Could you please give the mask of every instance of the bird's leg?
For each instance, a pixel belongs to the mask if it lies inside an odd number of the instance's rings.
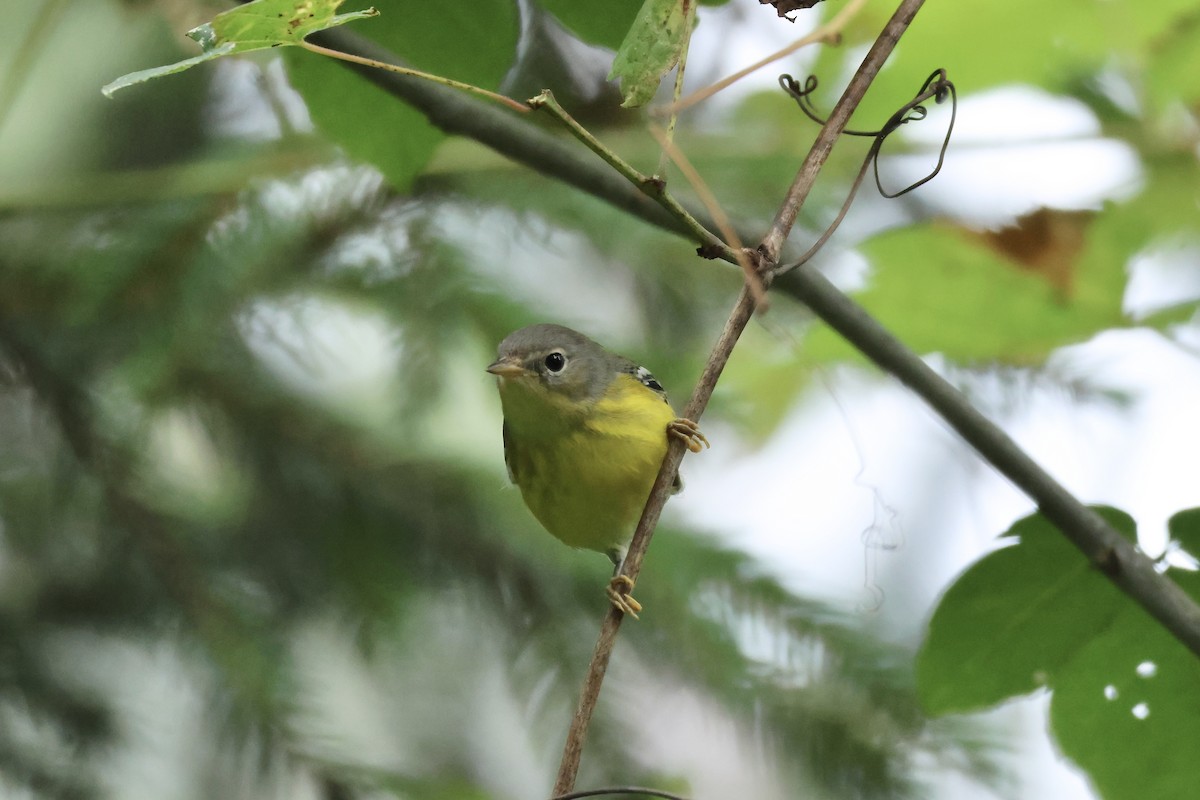
[[[614,565],[614,574],[606,589],[606,594],[613,607],[635,619],[639,619],[638,614],[643,608],[641,604],[630,595],[635,584],[632,579],[621,573],[621,569],[625,554],[625,547],[611,549],[607,554]]]
[[[639,619],[638,613],[644,608],[630,593],[634,586],[633,580],[624,574],[615,574],[606,588],[606,594],[613,607],[635,619]]]
[[[698,453],[705,447],[711,446],[705,436],[699,429],[698,423],[686,418],[677,418],[667,425],[668,436],[680,439],[692,453]]]

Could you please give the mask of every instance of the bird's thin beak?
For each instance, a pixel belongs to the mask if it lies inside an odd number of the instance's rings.
[[[504,357],[496,360],[486,368],[487,372],[500,377],[517,377],[526,374],[527,370],[517,361],[509,357]]]

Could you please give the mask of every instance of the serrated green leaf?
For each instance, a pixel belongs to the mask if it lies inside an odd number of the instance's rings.
[[[633,24],[621,45],[614,60],[609,79],[620,79],[623,98],[622,106],[628,108],[641,107],[652,99],[662,78],[677,64],[683,48],[691,31],[688,22],[692,17],[692,0],[645,0]]]
[[[1062,667],[1107,627],[1129,601],[1082,556],[1047,519],[1037,513],[1015,523],[1005,535],[1019,542],[985,556],[956,580],[938,604],[916,662],[919,699],[928,712],[935,715],[981,709],[1049,684]],[[1116,529],[1131,539],[1136,539],[1133,519],[1115,509],[1098,509]]]
[[[200,25],[188,32],[188,36],[198,42],[206,51],[225,42],[234,42],[241,48],[262,49],[280,45],[297,44],[312,33],[338,26],[354,20],[378,15],[378,11],[372,8],[339,15],[334,12],[345,0],[256,0],[217,15],[210,23]]]
[[[338,15],[334,12],[345,0],[255,0],[250,3],[216,15],[211,22],[193,28],[187,35],[201,46],[203,54],[173,64],[139,71],[122,76],[101,88],[102,93],[109,97],[120,89],[159,77],[180,72],[198,64],[228,55],[244,53],[288,45],[297,45],[312,33],[341,25],[354,20],[378,15],[374,8]]]

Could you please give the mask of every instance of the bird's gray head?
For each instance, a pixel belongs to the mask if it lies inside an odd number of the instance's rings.
[[[580,333],[564,326],[552,324],[537,324],[522,328],[508,335],[499,345],[497,359],[486,370],[500,377],[502,382],[513,381],[535,392],[540,389],[577,402],[588,402],[599,398],[615,375],[622,359],[609,353],[595,341]]]

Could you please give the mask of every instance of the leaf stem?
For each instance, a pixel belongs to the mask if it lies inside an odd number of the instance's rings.
[[[654,200],[685,227],[710,256],[722,258],[734,263],[738,262],[737,252],[705,227],[667,191],[661,179],[646,175],[635,168],[610,149],[579,123],[560,105],[549,90],[543,90],[540,94],[527,101],[530,108],[544,110],[556,118],[578,139],[639,190]]]
[[[314,53],[336,59],[422,79],[453,88],[499,103],[521,113],[527,113],[530,109],[527,105],[500,94],[463,82],[414,69],[324,47],[305,40],[300,42],[299,46]]]
[[[667,151],[668,145],[672,143],[678,117],[678,110],[677,105],[681,97],[690,45],[691,33],[696,12],[696,5],[695,0],[684,0],[686,5],[684,25],[688,32],[680,50],[673,89],[672,102],[668,109],[668,119],[665,130],[665,141],[656,172],[656,176],[665,182],[666,176],[666,165],[670,157]]]

